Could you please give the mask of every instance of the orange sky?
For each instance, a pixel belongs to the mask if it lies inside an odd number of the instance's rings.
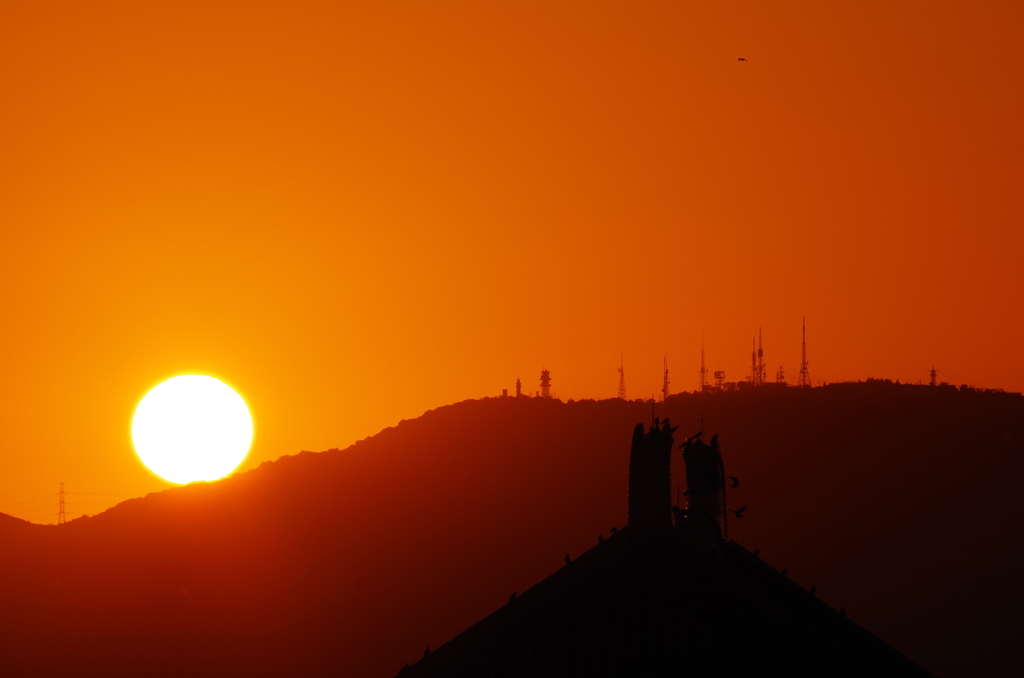
[[[761,326],[771,376],[780,362],[794,378],[799,364],[800,316],[806,314],[814,381],[885,377],[921,381],[933,363],[948,382],[1024,390],[1021,291],[1024,72],[1019,54],[1024,8],[1019,2],[827,2],[639,3],[33,2],[0,6],[0,371],[0,506],[56,491],[145,493],[168,486],[137,464],[128,438],[132,408],[150,386],[182,371],[213,374],[236,386],[252,406],[258,437],[245,468],[298,450],[340,447],[440,404],[499,393],[521,376],[530,391],[546,365],[560,397],[611,397],[616,391],[619,350],[624,350],[630,396],[648,396],[660,388],[662,355],[668,352],[674,391],[695,388],[702,332],[710,367],[742,379],[749,367],[750,338]],[[99,511],[100,505],[77,505],[68,514]]]

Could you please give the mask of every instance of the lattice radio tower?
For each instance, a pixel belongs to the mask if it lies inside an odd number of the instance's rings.
[[[59,498],[58,515],[57,524],[60,525],[66,523],[65,504],[65,497],[64,484],[62,481],[60,484]]]
[[[758,373],[756,343],[756,338],[752,338],[751,368],[751,372],[749,378],[750,385],[757,385]]]
[[[619,381],[617,397],[624,400],[627,398],[626,386],[624,376],[624,360],[623,353],[620,351],[620,368],[618,369],[620,377]]]
[[[670,389],[669,372],[667,362],[667,353],[664,358],[663,386],[662,390],[663,402],[667,400],[668,396],[670,395]]]
[[[703,335],[702,337],[701,362],[699,384],[699,392],[702,393],[708,389],[707,376],[708,371],[705,366],[705,353]]]
[[[719,390],[724,390],[725,386],[725,371],[715,371],[714,374],[715,384],[715,388]]]
[[[763,358],[763,348],[761,328],[759,329],[757,353],[756,380],[756,385],[764,385],[766,382],[766,369]]]
[[[801,364],[797,383],[798,387],[802,387],[811,388],[811,381],[809,375],[806,347],[806,320],[804,316],[802,323],[802,353]]]
[[[540,397],[545,398],[551,398],[550,388],[551,382],[550,371],[546,369],[542,369],[541,373],[540,382],[541,390]]]

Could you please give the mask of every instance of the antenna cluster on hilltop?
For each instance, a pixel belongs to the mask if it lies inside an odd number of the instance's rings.
[[[749,374],[743,383],[750,386],[763,386],[769,383],[763,345],[763,335],[760,327],[757,336],[753,338],[752,343],[750,370]],[[699,392],[729,390],[736,388],[741,385],[734,382],[726,382],[725,370],[714,371],[714,385],[708,385],[706,376],[704,344],[702,338],[701,359],[701,366],[699,374]],[[806,323],[804,318],[803,325],[802,354],[801,364],[797,386],[802,387],[811,387],[811,383],[806,352]],[[787,385],[784,366],[780,365],[775,374],[774,383],[778,385]]]
[[[767,369],[764,358],[763,333],[759,327],[758,334],[753,340],[752,345],[750,374],[742,383],[726,382],[726,374],[724,370],[713,371],[714,382],[709,384],[704,341],[702,336],[698,392],[725,391],[747,386],[763,386],[768,384]],[[806,318],[802,323],[801,363],[796,386],[808,388],[812,386],[808,365],[806,339]],[[535,397],[551,399],[556,397],[551,390],[551,375],[549,370],[545,368],[540,371],[540,390],[535,393]],[[665,401],[671,395],[668,357],[666,353],[663,359],[663,379],[660,400]],[[617,398],[627,400],[624,364],[624,352],[620,351],[620,360]],[[774,384],[779,385],[787,385],[784,366],[780,365],[775,375]],[[527,396],[522,390],[521,380],[517,378],[515,394],[517,398]],[[935,384],[935,373],[933,368],[931,383]],[[502,391],[502,397],[508,397],[507,389]],[[656,401],[653,393],[649,402]]]

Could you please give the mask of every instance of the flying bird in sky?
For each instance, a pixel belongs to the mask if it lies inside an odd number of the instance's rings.
[[[746,62],[746,59],[744,58],[738,58],[738,61],[742,62]]]
[[[738,487],[739,483],[738,478],[733,476],[728,476],[732,483],[730,490],[731,489]]]
[[[737,519],[743,518],[743,514],[747,508],[745,505],[735,510],[730,510],[731,512],[735,514]]]

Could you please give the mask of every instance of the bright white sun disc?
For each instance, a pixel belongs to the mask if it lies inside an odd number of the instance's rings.
[[[132,438],[137,454],[146,467],[159,476],[171,482],[182,484],[200,480],[208,481],[224,477],[233,471],[245,458],[251,445],[253,434],[253,423],[245,401],[230,387],[214,377],[195,375],[183,375],[166,380],[149,391],[136,408],[132,423]]]

